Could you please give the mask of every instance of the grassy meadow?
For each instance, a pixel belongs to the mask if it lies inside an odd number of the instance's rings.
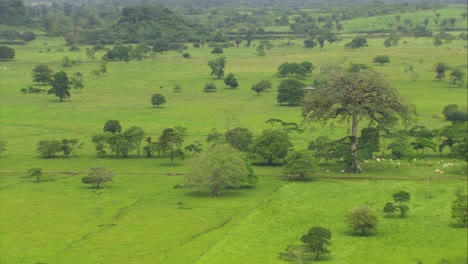
[[[172,164],[168,158],[139,158],[133,153],[128,159],[97,158],[90,136],[101,132],[105,121],[119,119],[123,129],[133,126],[141,126],[149,137],[157,138],[165,127],[184,126],[188,128],[187,144],[198,141],[205,145],[205,138],[212,128],[222,131],[239,126],[247,128],[257,135],[270,126],[264,122],[273,117],[289,122],[301,122],[300,107],[279,106],[276,102],[276,88],[283,79],[274,75],[282,62],[310,61],[319,69],[331,64],[363,63],[371,65],[384,74],[405,99],[415,105],[418,113],[418,123],[432,129],[448,125],[441,113],[444,106],[451,104],[466,105],[467,89],[451,86],[445,81],[436,81],[433,65],[442,61],[451,66],[467,66],[466,41],[457,40],[439,47],[432,46],[432,40],[424,38],[404,38],[397,47],[385,48],[381,38],[368,39],[369,47],[353,50],[343,49],[350,36],[339,43],[327,46],[323,49],[303,49],[301,40],[290,40],[295,46],[281,46],[286,40],[277,40],[263,58],[255,56],[255,46],[223,49],[227,60],[226,73],[234,73],[239,82],[239,89],[228,89],[223,82],[212,77],[206,62],[216,57],[206,45],[203,49],[188,48],[191,59],[185,59],[177,52],[157,54],[143,61],[109,62],[105,76],[93,76],[90,71],[99,67],[99,60],[88,61],[83,45],[80,52],[69,52],[62,39],[40,38],[25,46],[14,46],[16,53],[15,61],[0,61],[0,138],[8,144],[0,159],[0,263],[283,263],[277,257],[288,245],[300,243],[300,238],[312,226],[321,225],[333,232],[331,252],[322,263],[467,263],[467,230],[455,226],[449,214],[456,188],[466,189],[467,164],[430,153],[430,160],[402,161],[399,167],[389,159],[382,161],[371,160],[363,164],[365,173],[358,175],[345,175],[338,164],[320,165],[317,169],[318,178],[309,182],[287,182],[280,177],[281,167],[253,166],[260,180],[255,187],[226,190],[223,197],[211,198],[206,190],[174,188],[184,182],[183,176],[170,176],[190,173],[190,157]],[[366,202],[380,212],[393,193],[401,190],[407,190],[412,195],[408,219],[386,218],[381,212],[379,228],[370,237],[359,237],[349,232],[343,220],[347,210]],[[32,85],[31,71],[39,63],[46,63],[55,71],[65,70],[70,76],[75,72],[83,72],[85,88],[79,91],[72,90],[71,99],[61,103],[51,94],[21,94],[20,89]],[[39,140],[76,138],[85,144],[76,158],[41,159],[35,150]],[[321,135],[343,137],[348,131],[345,123],[326,128],[312,123],[304,134],[291,134],[295,150],[304,149],[310,140]],[[80,183],[90,167],[103,166],[115,172],[114,181],[100,191]],[[249,88],[264,78],[273,82],[273,89],[258,96]],[[38,184],[26,176],[26,170],[41,167],[46,173]],[[158,108],[152,107],[150,99],[155,92],[166,96],[167,103]],[[391,62],[383,66],[373,65],[372,60],[376,55],[389,55]],[[60,66],[63,57],[82,62],[68,69]],[[204,84],[214,82],[219,90],[215,93],[203,93]],[[182,93],[175,93],[172,89],[178,83],[182,88]],[[302,81],[311,85],[316,73]],[[404,70],[412,66],[416,75],[409,75]],[[105,53],[97,52],[96,57],[100,57]],[[434,170],[445,170],[442,175]]]

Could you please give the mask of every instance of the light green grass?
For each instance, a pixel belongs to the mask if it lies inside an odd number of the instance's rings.
[[[423,21],[427,18],[429,22],[427,26],[431,31],[438,32],[440,27],[436,24],[436,20],[440,23],[443,19],[454,18],[458,20],[455,24],[455,28],[467,28],[467,20],[462,18],[461,14],[466,11],[466,5],[464,6],[453,6],[439,10],[434,11],[408,10],[404,13],[378,16],[363,18],[358,18],[342,22],[343,26],[345,32],[368,32],[382,30],[388,30],[395,28],[399,25],[410,27],[410,25],[404,23],[406,19],[411,22],[413,26],[420,24],[424,25]],[[401,16],[398,23],[395,16]],[[440,14],[439,18],[437,18],[436,13]]]
[[[110,119],[119,119],[124,129],[134,125],[142,127],[148,135],[156,139],[164,128],[180,125],[188,128],[187,144],[197,140],[203,143],[212,127],[225,132],[227,116],[236,116],[239,122],[229,125],[249,128],[257,136],[268,126],[265,121],[272,118],[301,123],[300,108],[276,105],[276,87],[283,79],[275,76],[278,66],[284,62],[312,61],[316,67],[324,68],[328,64],[370,63],[375,56],[385,54],[390,56],[391,64],[374,67],[387,76],[392,85],[418,109],[419,123],[433,129],[448,124],[441,115],[442,107],[453,103],[466,106],[467,89],[450,87],[445,81],[435,82],[432,66],[440,60],[454,66],[466,65],[466,42],[459,41],[440,47],[432,47],[427,39],[406,39],[408,44],[390,48],[383,47],[381,39],[370,39],[368,48],[349,51],[343,49],[344,42],[312,50],[301,48],[302,40],[295,40],[295,47],[275,47],[263,58],[257,58],[254,46],[224,49],[227,60],[226,73],[234,72],[241,86],[236,90],[226,89],[222,81],[210,77],[207,61],[215,57],[209,48],[187,50],[193,59],[183,59],[180,53],[169,52],[141,62],[109,62],[106,76],[95,77],[90,72],[98,67],[99,61],[87,61],[83,46],[81,52],[69,53],[62,40],[41,38],[25,46],[16,46],[15,61],[0,62],[0,138],[8,144],[0,160],[0,262],[9,263],[218,263],[221,255],[224,263],[241,263],[253,258],[260,263],[275,263],[277,255],[290,243],[298,242],[301,235],[314,224],[327,225],[334,233],[331,263],[362,263],[362,258],[373,264],[379,255],[384,255],[382,263],[410,263],[420,259],[426,263],[436,263],[443,259],[466,258],[466,230],[451,227],[449,211],[454,189],[466,180],[466,164],[449,160],[457,166],[443,169],[443,160],[430,158],[430,167],[418,159],[412,167],[405,159],[399,169],[391,161],[363,163],[366,178],[411,177],[415,181],[318,181],[306,183],[286,183],[275,177],[261,177],[257,188],[229,191],[220,199],[208,198],[208,192],[173,188],[175,184],[184,183],[181,177],[167,176],[172,173],[188,173],[190,159],[172,164],[166,158],[137,158],[133,153],[130,159],[96,158],[91,136],[102,131],[103,124]],[[380,207],[401,187],[415,195],[408,220],[382,219],[381,228],[375,236],[363,238],[353,237],[345,230],[342,218],[347,209],[364,202]],[[19,90],[32,84],[31,71],[38,63],[47,63],[56,71],[61,70],[60,61],[64,56],[83,61],[81,65],[65,70],[70,74],[80,71],[85,75],[85,88],[81,91],[72,91],[72,100],[61,103],[51,95],[22,94]],[[78,158],[41,159],[35,151],[39,140],[77,138],[85,144]],[[114,181],[99,195],[79,182],[81,177],[93,166],[103,166],[117,173]],[[314,125],[305,134],[291,134],[295,149],[304,149],[312,138],[321,135],[329,135],[336,138],[346,136],[346,123],[331,128]],[[318,166],[316,174],[322,177],[344,177],[338,164]],[[250,90],[251,85],[263,79],[272,80],[274,89],[259,96]],[[45,171],[44,182],[35,183],[23,173],[32,167],[40,167]],[[160,108],[151,108],[150,99],[153,93],[162,93],[168,101]],[[282,168],[255,166],[255,173],[259,175],[279,175]],[[434,199],[426,199],[424,176],[433,178]],[[411,64],[420,77],[411,81],[403,70]],[[203,93],[206,82],[215,82],[219,89],[217,93]],[[173,93],[173,84],[181,85],[183,93]],[[192,208],[179,210],[179,201]],[[310,85],[315,76],[301,80]],[[444,175],[436,173],[436,169],[446,170]],[[388,248],[403,254],[389,253]],[[275,46],[288,40],[278,40]]]

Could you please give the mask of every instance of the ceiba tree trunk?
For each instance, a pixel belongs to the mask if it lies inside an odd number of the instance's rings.
[[[354,173],[358,173],[363,172],[362,168],[360,167],[359,162],[357,155],[357,132],[358,118],[356,113],[353,113],[352,120],[352,135],[349,137],[351,145],[351,153],[352,159],[347,166],[348,166],[346,170],[347,172]]]

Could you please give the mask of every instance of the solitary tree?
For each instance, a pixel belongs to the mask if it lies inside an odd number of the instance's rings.
[[[112,132],[110,133],[115,134],[117,132],[121,132],[122,128],[118,120],[108,120],[105,124],[103,128],[103,131],[106,132]]]
[[[380,55],[376,56],[373,60],[374,63],[378,63],[378,64],[382,65],[386,63],[389,63],[390,61],[389,56],[387,55]]]
[[[53,94],[57,96],[60,100],[60,102],[62,102],[64,98],[70,98],[71,95],[69,89],[70,91],[70,82],[66,73],[62,71],[58,72],[59,73],[54,74],[53,78],[51,82],[52,87],[48,92],[49,94]]]
[[[221,190],[226,187],[238,187],[242,184],[254,184],[256,179],[248,162],[243,157],[241,153],[226,144],[218,144],[200,153],[193,161],[192,166],[191,173],[186,176],[186,184],[189,186],[204,187],[209,189],[212,196],[221,196]]]
[[[15,55],[15,51],[14,49],[7,46],[0,46],[0,60],[5,60],[14,59]]]
[[[251,90],[257,93],[257,95],[261,95],[259,94],[267,90],[272,88],[272,83],[270,81],[266,80],[263,80],[257,83],[252,86]]]
[[[217,90],[217,88],[215,84],[213,83],[207,83],[206,85],[205,83],[204,92],[216,92]]]
[[[369,234],[369,232],[377,227],[378,219],[376,212],[371,208],[367,205],[362,205],[352,209],[352,210],[347,213],[346,219],[348,226],[354,231],[359,232],[363,236]]]
[[[212,51],[211,50],[211,54],[215,54],[218,55],[223,53],[223,48],[221,47],[214,47]]]
[[[351,127],[351,135],[349,136],[351,153],[350,158],[346,160],[346,172],[362,172],[359,162],[357,151],[357,138],[358,124],[360,120],[366,119],[371,122],[379,124],[382,128],[389,129],[396,125],[399,117],[406,121],[410,121],[414,111],[409,105],[405,104],[398,94],[380,74],[370,69],[366,69],[355,72],[351,72],[346,70],[340,70],[333,73],[328,77],[314,94],[307,95],[303,103],[303,110],[302,115],[306,120],[323,123],[339,118],[350,121]]]
[[[222,77],[224,74],[224,70],[226,62],[226,58],[223,56],[222,56],[208,62],[208,65],[211,69],[211,75],[213,75],[217,77],[218,79]]]
[[[112,181],[114,175],[112,171],[110,171],[103,167],[95,167],[90,169],[87,176],[82,177],[82,182],[86,184],[94,184],[96,185],[96,189],[98,189],[104,184],[109,181]]]
[[[42,84],[43,85],[49,84],[52,80],[53,74],[53,70],[50,69],[47,65],[43,64],[39,64],[34,68],[32,72],[33,82]]]
[[[224,80],[224,83],[228,86],[234,89],[238,87],[238,82],[234,74],[231,73],[230,72]]]
[[[440,62],[436,64],[435,65],[434,67],[437,74],[436,77],[436,79],[440,80],[444,78],[445,78],[445,73],[449,68],[449,66],[445,63]]]
[[[398,203],[398,208],[400,212],[401,216],[401,217],[405,217],[409,208],[405,203],[409,202],[411,197],[410,193],[409,193],[405,191],[400,191],[398,192],[393,194],[392,196],[395,202]]]
[[[277,100],[279,104],[281,104],[285,103],[291,106],[297,106],[303,98],[305,94],[305,90],[303,89],[307,86],[301,82],[294,79],[286,79],[288,80],[283,80],[280,84],[278,88],[278,93]]]
[[[27,171],[29,177],[33,177],[36,178],[36,182],[39,182],[40,180],[41,175],[42,177],[43,172],[41,168],[32,168]]]
[[[153,94],[152,98],[151,99],[152,105],[156,105],[154,106],[158,107],[166,102],[166,101],[165,97],[161,94],[157,93],[158,94]]]
[[[315,255],[315,260],[318,260],[321,254],[330,253],[328,248],[331,244],[331,239],[332,233],[328,229],[318,226],[314,226],[309,230],[307,234],[306,234],[301,237],[301,241],[305,243],[308,250],[312,251]]]

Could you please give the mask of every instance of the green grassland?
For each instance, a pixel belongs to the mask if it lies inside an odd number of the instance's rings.
[[[419,11],[415,12],[414,10],[399,14],[399,21],[395,20],[398,15],[394,14],[363,18],[358,18],[351,20],[343,21],[343,27],[346,32],[367,32],[383,30],[387,30],[395,28],[399,25],[410,27],[409,23],[414,26],[419,24],[424,25],[424,20],[428,18],[429,22],[427,28],[436,32],[439,31],[439,25],[438,23],[445,19],[454,18],[456,19],[455,28],[466,28],[466,22],[461,15],[466,11],[466,6],[451,6],[451,7],[433,11]],[[439,17],[436,17],[438,13]]]
[[[16,53],[15,61],[0,61],[0,138],[8,144],[0,159],[0,263],[281,263],[276,256],[290,244],[298,243],[301,235],[314,225],[327,226],[333,233],[333,245],[326,263],[437,263],[444,259],[452,263],[465,263],[467,256],[466,229],[455,227],[450,217],[450,208],[455,188],[466,188],[466,163],[434,157],[428,161],[402,162],[401,167],[389,160],[379,162],[372,160],[363,165],[366,172],[356,180],[340,172],[339,164],[322,165],[317,168],[319,179],[305,183],[287,182],[279,177],[281,167],[254,166],[254,172],[261,177],[256,187],[237,190],[226,190],[222,198],[210,198],[207,190],[175,189],[174,185],[183,184],[183,177],[167,175],[189,173],[190,158],[176,161],[173,166],[167,158],[138,158],[134,155],[127,159],[97,158],[91,139],[92,134],[101,133],[104,122],[110,119],[118,119],[124,128],[140,125],[149,136],[157,138],[165,127],[186,126],[189,133],[185,142],[189,144],[197,140],[203,143],[212,127],[224,132],[227,127],[243,126],[257,134],[270,126],[264,122],[271,118],[301,123],[300,108],[280,106],[276,103],[276,88],[282,79],[275,75],[278,66],[284,62],[310,61],[321,70],[330,64],[371,63],[376,55],[389,55],[391,62],[383,66],[374,65],[375,69],[384,74],[403,97],[416,106],[419,115],[418,124],[437,129],[447,124],[441,113],[444,106],[450,104],[466,105],[467,89],[450,86],[446,81],[435,81],[434,63],[445,62],[451,66],[466,66],[466,42],[458,40],[440,47],[433,47],[429,38],[403,38],[398,47],[384,48],[382,39],[369,39],[369,48],[346,50],[342,46],[351,39],[319,49],[303,49],[301,40],[292,40],[296,46],[280,47],[286,40],[277,40],[273,49],[267,50],[265,57],[256,57],[254,47],[225,48],[223,55],[227,57],[226,73],[235,73],[240,85],[236,90],[226,88],[223,82],[210,76],[207,61],[215,57],[209,48],[199,49],[189,48],[192,59],[185,59],[177,52],[158,54],[144,61],[108,62],[108,74],[96,78],[90,71],[98,69],[99,61],[88,61],[82,46],[80,52],[68,52],[63,40],[40,38],[25,46],[14,46]],[[350,234],[343,221],[346,210],[363,203],[368,203],[380,211],[393,192],[407,190],[412,194],[409,217],[405,219],[381,217],[379,229],[370,237],[360,237]],[[70,75],[76,72],[83,72],[85,88],[81,91],[72,91],[71,99],[61,103],[50,94],[22,94],[19,90],[32,84],[31,71],[38,63],[47,63],[54,71],[64,70]],[[35,151],[39,140],[76,138],[85,144],[78,158],[41,159]],[[295,149],[302,150],[312,138],[322,135],[330,135],[336,138],[346,135],[346,123],[324,128],[312,123],[305,134],[291,134]],[[103,166],[117,173],[114,180],[101,191],[83,185],[79,179],[93,166]],[[263,79],[272,81],[274,89],[259,96],[250,90],[251,85]],[[38,184],[25,176],[25,170],[39,166],[45,171],[44,180]],[[150,98],[153,93],[162,93],[168,102],[159,108],[151,107]],[[60,63],[64,56],[83,62],[71,68],[61,68]],[[203,86],[213,81],[220,89],[215,93],[203,93]],[[410,77],[404,70],[411,65],[418,77]],[[182,85],[182,93],[174,93],[171,88],[176,84]],[[428,198],[427,176],[430,180],[432,198]],[[311,85],[315,74],[301,80]],[[453,166],[445,168],[444,162],[452,162]],[[442,168],[446,174],[436,173]]]

